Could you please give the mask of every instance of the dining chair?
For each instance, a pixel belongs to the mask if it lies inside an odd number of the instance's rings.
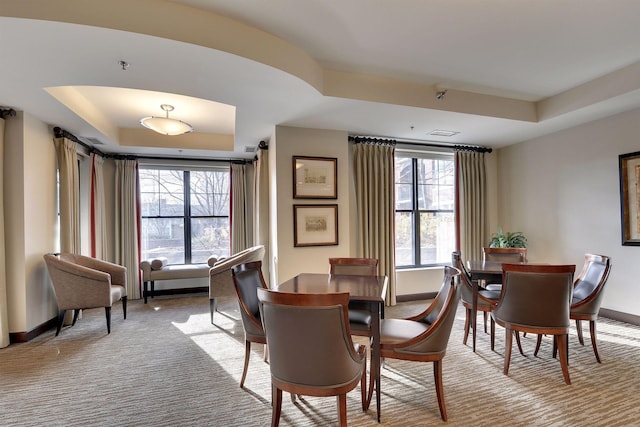
[[[527,262],[527,248],[507,248],[483,247],[483,261],[494,261],[506,263],[522,263]],[[501,283],[486,283],[482,286],[489,290],[495,290],[500,291],[501,287]]]
[[[347,426],[347,415],[346,394],[360,384],[361,390],[362,407],[365,411],[366,363],[366,346],[355,347],[350,334],[347,307],[349,299],[349,293],[302,294],[298,293],[287,293],[263,289],[258,289],[257,294],[260,304],[261,317],[264,327],[270,360],[269,364],[272,384],[272,427],[278,426],[281,414],[282,390],[295,395],[320,396],[337,396],[339,426]]]
[[[447,421],[447,415],[444,394],[442,370],[442,361],[445,355],[460,296],[460,289],[457,278],[460,274],[459,269],[445,265],[443,281],[440,290],[429,306],[420,314],[404,319],[382,319],[381,324],[381,356],[387,359],[394,359],[423,362],[433,362],[433,367],[438,404],[442,420]]]
[[[466,268],[461,258],[461,253],[455,250],[452,254],[452,265],[461,272],[460,277],[461,298],[465,312],[465,324],[464,329],[463,344],[466,345],[468,338],[470,327],[473,327],[474,335],[476,331],[476,319],[472,319],[473,307],[473,283],[471,277]],[[500,296],[500,292],[495,290],[491,291],[483,288],[478,290],[477,310],[482,311],[484,318],[484,330],[487,334],[487,313],[490,313],[496,305]],[[491,350],[493,350],[494,339],[492,335],[491,344]]]
[[[564,379],[566,384],[571,384],[568,368],[567,342],[570,324],[569,311],[573,286],[573,277],[575,270],[575,265],[543,265],[521,264],[503,264],[503,281],[500,300],[491,315],[495,322],[505,328],[504,374],[508,375],[511,356],[513,334],[519,332],[553,335],[559,349],[559,357]]]
[[[581,320],[589,321],[591,342],[597,362],[601,363],[596,340],[596,322],[604,293],[604,287],[606,283],[610,272],[611,266],[610,258],[608,256],[586,253],[585,260],[581,271],[574,283],[573,294],[570,309],[570,319],[575,320],[578,337],[580,344],[584,345]],[[533,355],[537,355],[541,343],[542,335],[538,335],[535,351]],[[554,346],[554,358],[557,349]]]
[[[245,354],[243,371],[239,387],[243,388],[247,373],[250,358],[251,348],[251,343],[266,344],[266,337],[262,322],[260,315],[259,303],[257,295],[257,289],[266,289],[267,287],[261,269],[262,261],[254,261],[233,266],[231,270],[234,286],[238,299],[242,323],[245,335]],[[265,351],[265,361],[268,353]]]

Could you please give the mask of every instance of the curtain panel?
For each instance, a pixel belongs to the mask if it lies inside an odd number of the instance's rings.
[[[91,157],[91,200],[90,209],[91,257],[105,260],[108,255],[108,241],[105,214],[106,209],[105,200],[104,174],[103,170],[104,158],[92,152]]]
[[[5,243],[4,224],[4,194],[3,190],[4,164],[4,136],[5,120],[0,117],[0,348],[6,347],[10,344],[8,318],[7,292],[6,275]]]
[[[268,153],[265,148],[261,148],[257,154],[257,158],[254,163],[254,212],[254,245],[264,245],[265,249],[264,261],[262,267],[263,275],[268,282],[270,282],[270,270],[269,223],[269,168]]]
[[[389,278],[389,287],[386,301],[386,305],[396,305],[395,265],[395,231],[394,227],[395,209],[394,203],[395,197],[394,155],[395,147],[389,144],[380,144],[356,143],[353,147],[358,236],[358,256],[377,258],[379,262],[379,272]]]
[[[487,191],[486,182],[485,153],[470,151],[457,151],[455,156],[457,172],[458,186],[457,184],[458,193],[460,250],[463,259],[482,259],[482,247],[486,244],[487,238],[485,230],[486,220],[486,195]]]
[[[60,251],[69,253],[80,254],[80,230],[79,187],[79,176],[78,161],[75,142],[63,137],[54,139],[57,158],[59,178],[59,194],[60,236]]]
[[[250,247],[248,228],[249,211],[247,200],[248,195],[247,186],[247,164],[231,164],[231,255]]]
[[[140,270],[139,266],[140,240],[140,214],[139,191],[138,160],[122,160],[118,159],[114,161],[116,166],[115,186],[115,262],[127,268],[127,294],[129,299],[137,299],[141,298],[140,285]]]

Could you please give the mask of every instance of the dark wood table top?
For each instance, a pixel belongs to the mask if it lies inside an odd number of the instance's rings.
[[[372,276],[338,275],[307,273],[302,273],[288,280],[277,286],[277,290],[282,292],[299,293],[323,293],[346,292],[350,293],[350,300],[359,301],[368,301],[383,302],[387,291],[388,279],[386,276]]]

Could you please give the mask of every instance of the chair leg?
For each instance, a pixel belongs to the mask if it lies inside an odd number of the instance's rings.
[[[535,355],[533,356],[537,356],[538,353],[541,345],[542,339],[543,334],[538,334],[537,337],[536,346],[533,354]]]
[[[490,347],[491,351],[494,351],[495,343],[495,322],[492,316],[490,325],[491,329],[490,340],[491,344]]]
[[[433,366],[436,392],[439,408],[442,420],[447,422],[447,415],[445,403],[443,386],[442,369],[442,359],[433,362]]]
[[[602,363],[598,352],[596,340],[596,327],[595,320],[590,320],[590,331],[591,341],[595,356],[598,363]]]
[[[106,317],[108,334],[110,334],[111,322],[111,307],[105,307],[105,315]]]
[[[363,412],[364,412],[368,409],[367,406],[366,402],[367,396],[367,390],[366,386],[367,382],[366,380],[367,366],[367,359],[365,356],[364,361],[363,368],[360,387],[361,389],[361,403]]]
[[[210,298],[209,303],[210,301],[210,310],[211,324],[214,324],[214,314],[217,310],[217,300],[214,298]]]
[[[505,329],[505,338],[504,361],[504,366],[503,371],[504,375],[508,375],[509,365],[510,367],[510,361],[512,349],[513,331],[509,329]]]
[[[557,345],[559,353],[560,362],[565,382],[567,385],[571,385],[568,368],[568,350],[567,346],[568,342],[568,335],[564,334],[565,335],[556,335],[558,341]]]
[[[72,322],[72,326],[74,326],[75,325],[81,311],[80,309],[76,309],[75,308]]]
[[[346,397],[346,393],[344,393],[337,396],[338,415],[339,419],[339,425],[342,427],[347,427],[347,412]]]
[[[465,319],[464,330],[463,345],[466,345],[467,343],[469,332],[470,331],[471,315],[472,310],[470,309],[465,309]]]
[[[526,357],[526,355],[524,354],[520,339],[519,333],[518,331],[514,331],[518,348],[521,354],[521,355]]]
[[[61,328],[63,324],[66,313],[66,310],[60,310],[58,317],[57,322],[56,336],[58,336],[60,332]]]
[[[247,340],[245,340],[245,353],[244,366],[242,375],[240,383],[240,387],[243,388],[248,368],[249,363],[251,346],[251,342]],[[280,392],[280,400],[281,398],[281,390]]]
[[[582,345],[584,345],[584,341],[583,337],[581,321],[576,319],[576,327],[579,343]]]
[[[281,414],[282,396],[282,391],[274,385],[272,383],[272,420],[271,427],[278,427]]]
[[[122,305],[124,318],[126,321],[127,307],[127,296],[123,296],[125,297],[122,297]]]
[[[484,332],[485,334],[488,333],[487,328],[487,312],[485,311],[483,311],[484,325]]]

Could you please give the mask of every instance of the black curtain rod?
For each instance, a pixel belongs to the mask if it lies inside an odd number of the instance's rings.
[[[0,110],[0,118],[4,119],[7,118],[15,117],[17,113],[15,112],[17,111],[11,108],[3,108],[1,109]]]
[[[444,143],[428,142],[418,142],[405,140],[401,140],[356,136],[349,136],[349,141],[359,143],[364,142],[364,143],[387,144],[394,144],[400,143],[406,145],[410,145],[423,147],[427,147],[450,148],[456,151],[471,151],[483,153],[492,153],[492,148],[479,146],[463,145],[452,145]]]
[[[215,159],[211,158],[207,159],[198,158],[182,157],[145,156],[121,154],[107,154],[87,144],[80,140],[74,135],[59,127],[54,127],[54,134],[56,138],[64,137],[73,141],[84,147],[92,153],[96,153],[104,158],[111,158],[119,160],[134,160],[138,159],[153,160],[162,160],[173,161],[178,160],[201,161],[212,161],[227,162],[237,164],[242,164],[251,163],[253,160],[243,159]]]

